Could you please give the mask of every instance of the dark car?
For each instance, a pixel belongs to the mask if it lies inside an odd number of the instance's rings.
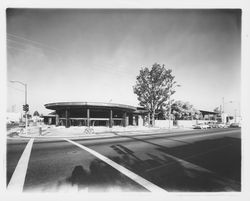
[[[241,127],[240,123],[231,123],[229,127],[232,128],[240,128]]]

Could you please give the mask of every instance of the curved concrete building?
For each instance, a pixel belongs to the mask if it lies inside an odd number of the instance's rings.
[[[54,103],[49,103],[44,105],[48,109],[54,110],[55,115],[54,118],[54,124],[59,125],[63,125],[67,127],[72,126],[107,126],[111,127],[114,125],[126,126],[129,125],[138,125],[138,121],[137,108],[132,106],[120,104],[108,103],[86,102],[58,102]]]

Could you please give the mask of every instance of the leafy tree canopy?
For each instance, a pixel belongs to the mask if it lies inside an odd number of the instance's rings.
[[[177,120],[180,119],[195,119],[197,118],[197,114],[198,116],[200,115],[200,111],[194,108],[189,102],[179,101],[175,101],[172,105],[171,110],[172,108],[172,112]]]
[[[37,112],[36,110],[33,114],[33,116],[39,116],[38,110]]]
[[[175,93],[174,87],[176,86],[176,81],[174,81],[175,77],[172,75],[172,71],[171,69],[167,69],[166,70],[165,65],[162,65],[155,63],[150,70],[148,67],[146,67],[141,69],[139,74],[136,78],[136,84],[133,88],[134,92],[138,97],[139,104],[145,108],[149,111],[152,117],[152,123],[154,126],[154,121],[155,111],[160,109],[162,110],[168,106],[167,101],[171,95]]]
[[[214,112],[220,113],[220,108],[218,107],[217,106],[214,110]]]

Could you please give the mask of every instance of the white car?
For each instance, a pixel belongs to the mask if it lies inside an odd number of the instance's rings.
[[[228,126],[226,124],[222,123],[217,123],[218,128],[227,128]]]
[[[195,125],[194,124],[194,129],[205,129],[212,128],[208,125],[203,123],[199,123]]]

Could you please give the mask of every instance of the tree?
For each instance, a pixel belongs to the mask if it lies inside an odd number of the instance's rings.
[[[218,114],[215,115],[215,120],[219,120],[217,119],[221,120],[221,115],[222,117],[221,112],[222,112],[221,109],[221,105],[220,107],[216,107],[213,111]]]
[[[171,108],[172,110],[172,112],[176,120],[180,120],[197,119],[197,115],[198,116],[201,114],[199,110],[195,109],[189,102],[177,101],[173,103]]]
[[[221,111],[219,107],[217,107],[213,110],[215,111],[213,112],[220,113],[220,111]]]
[[[40,116],[38,112],[39,111],[35,111],[33,114],[33,116]]]
[[[155,124],[155,112],[158,110],[166,110],[168,104],[167,101],[168,101],[170,96],[175,93],[174,88],[176,84],[177,83],[173,80],[176,78],[172,75],[172,70],[170,69],[166,69],[164,64],[162,65],[156,63],[152,65],[154,66],[150,69],[146,67],[141,69],[139,74],[136,78],[136,83],[134,87],[133,85],[133,90],[134,92],[138,97],[139,104],[149,111],[149,123],[151,117],[152,121],[152,126],[156,125]]]

